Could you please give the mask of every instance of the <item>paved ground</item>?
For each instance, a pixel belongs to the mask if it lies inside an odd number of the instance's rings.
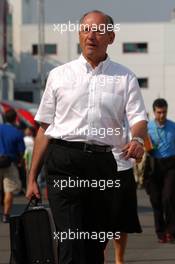
[[[126,253],[126,264],[175,264],[175,244],[161,244],[157,243],[156,238],[154,234],[152,212],[148,199],[143,190],[138,190],[139,214],[141,222],[143,229],[143,234],[134,235],[130,235],[129,240],[128,247]],[[4,224],[0,223],[0,264],[8,264],[9,258],[9,228],[8,224]],[[20,213],[24,207],[25,203],[25,199],[23,197],[15,198],[15,203],[13,209],[13,213]],[[107,264],[114,264],[114,254],[112,244],[110,244],[107,251],[108,259]]]
[[[126,256],[125,258],[126,264],[175,264],[175,244],[160,244],[158,243],[154,233],[153,223],[153,219],[152,210],[147,196],[144,190],[138,190],[139,217],[140,219],[143,230],[143,234],[133,234],[129,236],[128,246],[126,252]],[[114,258],[113,249],[110,245],[109,252],[109,260],[106,264],[114,264]]]

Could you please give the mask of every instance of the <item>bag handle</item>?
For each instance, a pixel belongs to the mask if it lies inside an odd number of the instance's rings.
[[[33,195],[26,206],[24,210],[25,213],[29,208],[30,207],[34,207],[39,205],[37,204],[42,204],[42,202],[41,198],[37,198],[37,197]]]

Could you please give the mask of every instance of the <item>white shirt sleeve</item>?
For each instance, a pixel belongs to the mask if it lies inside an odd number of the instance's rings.
[[[53,84],[54,83],[54,79],[52,71],[49,74],[44,92],[40,103],[39,108],[36,114],[35,119],[36,121],[45,123],[50,124],[53,122],[55,114],[56,108],[56,101]]]
[[[126,96],[126,106],[125,106],[127,118],[129,123],[130,128],[131,127],[135,124],[140,121],[145,120],[147,121],[147,115],[143,99],[138,82],[136,77],[134,76],[136,75],[132,75],[129,80],[128,89]]]

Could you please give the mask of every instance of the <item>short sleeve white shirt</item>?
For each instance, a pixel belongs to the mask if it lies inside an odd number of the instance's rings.
[[[94,69],[91,66],[82,55],[78,59],[57,67],[52,70],[49,75],[46,86],[35,120],[39,122],[50,124],[45,133],[48,137],[57,138],[61,138],[68,141],[81,141],[95,144],[116,146],[120,145],[122,136],[122,126],[124,117],[127,116],[130,128],[136,123],[142,120],[147,120],[147,117],[143,100],[137,80],[136,76],[127,68],[115,62],[111,61],[109,57]]]

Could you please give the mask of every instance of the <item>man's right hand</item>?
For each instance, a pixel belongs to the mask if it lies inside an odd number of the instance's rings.
[[[40,193],[36,178],[39,173],[40,169],[42,166],[43,160],[49,141],[48,137],[44,134],[49,124],[43,123],[41,123],[41,126],[38,131],[35,141],[34,148],[32,156],[32,161],[28,178],[29,178],[27,189],[26,196],[27,199],[31,199],[32,196],[34,196],[39,199],[40,199]]]
[[[32,196],[34,196],[39,199],[40,199],[40,193],[38,185],[39,184],[35,181],[31,181],[30,183],[30,180],[27,187],[26,198],[30,200]]]

